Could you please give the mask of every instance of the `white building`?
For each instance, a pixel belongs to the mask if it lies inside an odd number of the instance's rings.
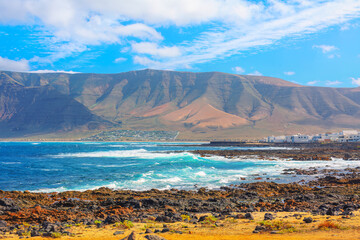
[[[310,137],[308,135],[304,135],[299,134],[291,136],[291,142],[294,143],[309,143],[310,141]]]
[[[314,136],[300,134],[288,136],[270,136],[262,140],[260,140],[261,142],[278,143],[300,143],[321,142],[360,142],[360,133],[356,130],[343,130],[343,131],[336,133],[328,133],[313,135]]]
[[[267,142],[274,143],[284,143],[286,139],[286,137],[284,136],[272,136],[268,137],[268,138]]]

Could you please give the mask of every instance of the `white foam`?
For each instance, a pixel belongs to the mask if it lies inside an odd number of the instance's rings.
[[[204,171],[200,171],[194,174],[197,176],[204,177],[207,175]]]
[[[121,165],[96,165],[96,167],[111,168],[121,168],[125,166]]]
[[[177,153],[167,152],[151,152],[144,149],[140,149],[136,150],[126,150],[104,151],[91,152],[71,153],[64,153],[56,155],[50,157],[61,158],[73,157],[78,158],[101,158],[99,157],[106,158],[133,158],[148,159],[165,158],[182,157],[191,156],[195,159],[197,159],[198,158],[194,155],[190,153],[186,152]]]
[[[141,184],[146,182],[147,181],[143,178],[140,178],[140,179],[133,181],[131,181],[135,184]]]
[[[21,162],[1,162],[2,164],[9,165],[17,164],[21,164]]]
[[[60,169],[38,169],[41,171],[51,172],[56,171],[64,171]]]
[[[32,191],[29,192],[46,193],[57,192],[61,192],[68,191],[68,189],[64,187],[60,187],[56,188],[45,188]]]
[[[152,181],[157,182],[161,182],[174,183],[181,182],[182,180],[181,178],[177,177],[171,177],[173,178],[161,179],[155,179]]]

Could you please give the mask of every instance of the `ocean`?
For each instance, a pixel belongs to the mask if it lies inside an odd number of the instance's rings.
[[[153,189],[196,189],[202,187],[210,189],[218,189],[223,186],[248,182],[264,181],[287,182],[299,181],[310,176],[302,176],[284,175],[282,170],[290,168],[302,168],[307,169],[311,167],[328,168],[336,168],[356,167],[360,166],[360,161],[345,161],[341,159],[334,159],[330,162],[318,161],[291,161],[276,159],[261,160],[254,157],[250,158],[235,158],[229,159],[217,156],[203,157],[190,153],[191,150],[212,149],[250,149],[252,148],[229,147],[205,147],[191,143],[122,142],[0,142],[0,190],[28,190],[36,192],[59,192],[71,190],[77,190],[81,191],[103,187],[115,189],[146,190]]]

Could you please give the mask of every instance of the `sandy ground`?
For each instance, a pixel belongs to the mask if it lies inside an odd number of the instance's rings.
[[[281,220],[290,223],[296,230],[290,233],[287,232],[274,234],[268,233],[251,233],[264,217],[264,213],[253,213],[255,220],[235,219],[230,218],[223,220],[217,222],[218,227],[204,224],[192,224],[184,222],[166,224],[172,231],[182,231],[182,234],[172,232],[168,233],[163,233],[157,234],[169,240],[181,239],[192,240],[231,240],[235,239],[254,240],[268,239],[273,240],[278,239],[301,240],[322,240],[335,239],[348,240],[360,239],[360,212],[356,212],[354,217],[348,218],[343,218],[340,216],[327,217],[329,216],[313,216],[306,213],[296,213],[302,216],[298,217],[293,216],[295,213],[277,213],[275,221]],[[77,240],[100,240],[104,239],[115,240],[123,239],[134,231],[137,235],[137,239],[144,239],[145,227],[154,230],[163,228],[163,224],[156,222],[151,222],[147,223],[135,223],[134,227],[128,230],[124,230],[124,234],[114,235],[114,232],[122,230],[113,226],[107,226],[103,228],[85,228],[85,226],[72,227],[71,232],[75,233],[75,236],[62,236],[61,239]],[[330,221],[336,223],[342,229],[319,229],[318,225],[326,221]],[[0,239],[21,239],[16,235],[0,235]],[[309,223],[303,223],[303,217],[311,216],[317,222]],[[34,237],[33,239],[50,239],[48,238]]]

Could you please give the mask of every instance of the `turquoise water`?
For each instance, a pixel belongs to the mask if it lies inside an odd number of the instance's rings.
[[[256,181],[255,178],[261,177],[270,181],[294,181],[294,176],[282,175],[282,169],[297,167],[304,168],[322,166],[330,164],[334,168],[360,166],[360,162],[351,162],[338,159],[331,162],[298,162],[279,160],[260,160],[255,158],[229,159],[221,157],[202,157],[189,153],[188,151],[200,149],[209,149],[201,146],[192,146],[182,143],[95,143],[82,143],[78,142],[68,143],[33,143],[3,142],[0,146],[0,190],[28,190],[42,192],[95,189],[103,186],[116,189],[148,190],[153,188],[162,189],[176,188],[181,189],[193,189],[197,187],[218,188],[232,184]],[[213,147],[211,149],[239,149],[241,148]]]

